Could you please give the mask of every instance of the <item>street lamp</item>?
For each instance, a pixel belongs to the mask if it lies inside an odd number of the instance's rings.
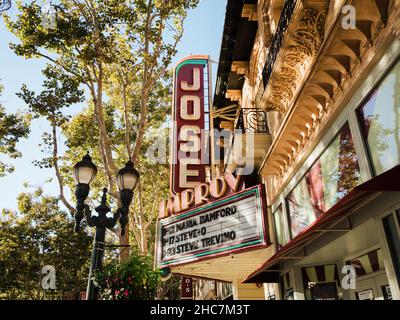
[[[85,217],[89,226],[96,227],[96,232],[94,241],[86,297],[88,301],[97,299],[97,288],[93,285],[92,277],[95,270],[101,268],[103,259],[105,235],[107,228],[112,229],[119,219],[121,230],[121,235],[125,235],[125,227],[128,221],[129,206],[133,197],[133,192],[139,179],[139,172],[133,167],[133,163],[129,160],[126,164],[125,167],[118,171],[116,179],[120,197],[121,207],[116,210],[112,217],[107,217],[107,213],[112,212],[107,203],[107,188],[104,188],[101,203],[95,210],[99,214],[96,216],[92,216],[90,208],[85,202],[90,190],[90,185],[97,173],[97,168],[88,153],[82,160],[75,164],[73,174],[76,185],[75,193],[77,202],[75,217],[75,231],[79,232],[81,220]]]
[[[121,235],[124,236],[125,232],[125,227],[128,222],[129,206],[132,200],[133,196],[133,192],[139,180],[140,175],[137,170],[133,167],[133,163],[129,160],[125,165],[126,166],[118,171],[117,175],[116,180],[120,196],[121,206],[122,204],[120,221],[121,229]]]

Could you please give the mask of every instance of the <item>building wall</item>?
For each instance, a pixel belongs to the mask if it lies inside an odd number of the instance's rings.
[[[235,281],[233,284],[233,296],[234,300],[265,300],[265,297],[264,288],[262,284],[244,284],[239,281]]]
[[[323,34],[315,51],[292,92],[293,96],[282,101],[284,106],[272,107],[274,101],[259,92],[262,81],[262,71],[266,62],[273,35],[278,28],[278,18],[282,9],[282,1],[259,0],[257,10],[259,27],[249,63],[249,73],[244,83],[241,100],[243,108],[258,108],[268,111],[267,116],[268,125],[272,138],[272,144],[261,165],[259,172],[266,186],[268,203],[270,207],[270,225],[274,226],[272,215],[282,204],[283,216],[288,217],[286,198],[326,148],[345,123],[349,124],[355,147],[361,174],[359,184],[374,177],[370,160],[360,128],[356,110],[400,56],[399,24],[400,10],[400,0],[388,1],[388,14],[387,19],[380,13],[377,6],[387,2],[363,1],[320,1],[321,6],[313,8],[318,12],[327,11],[323,25]],[[348,32],[342,30],[340,17],[343,6],[351,3],[356,7],[357,27],[365,19],[371,19],[370,30],[372,34],[370,38],[359,29]],[[385,269],[395,298],[400,298],[398,285],[379,216],[375,218],[375,228],[380,240],[376,243],[383,251],[385,259]],[[301,274],[301,263],[286,270],[289,274],[294,290],[294,299],[305,299]],[[269,81],[271,87],[279,83],[276,79],[284,73],[285,59],[290,54],[290,47],[285,47],[285,42],[278,55],[276,71]],[[301,17],[312,1],[300,1],[301,5],[296,8],[287,32],[296,35],[302,23],[296,16]],[[264,297],[271,296],[274,291],[279,298],[280,290],[276,287],[264,284]],[[347,41],[348,43],[361,42],[359,52],[354,51],[349,54],[346,50],[358,49],[349,44],[346,48],[340,44]],[[339,84],[333,74],[326,76],[332,69],[340,73]],[[246,293],[247,297],[257,296],[259,292],[253,288]],[[350,61],[348,66],[337,61],[344,57]],[[342,266],[344,257],[339,255],[335,263]],[[273,229],[271,237],[276,247],[276,235]],[[347,299],[351,296],[346,292],[341,292],[341,297]],[[377,215],[382,215],[386,208],[382,208]],[[335,54],[340,58],[328,60]],[[234,296],[239,299],[239,293],[235,292]],[[247,291],[238,284],[237,288]]]

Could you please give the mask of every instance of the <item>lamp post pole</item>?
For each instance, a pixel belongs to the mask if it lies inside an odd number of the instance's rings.
[[[98,214],[96,221],[92,221],[92,226],[96,226],[96,231],[93,246],[88,282],[86,296],[88,300],[96,300],[98,295],[98,290],[96,286],[94,286],[93,280],[93,276],[94,272],[102,267],[103,258],[104,256],[105,238],[106,228],[113,228],[115,225],[119,217],[119,213],[113,218],[107,218],[106,214],[111,211],[106,202],[106,193],[107,189],[103,189],[103,195],[101,205],[95,209]]]
[[[102,267],[102,263],[104,252],[105,231],[106,231],[104,227],[98,226],[96,229],[96,233],[93,245],[93,249],[92,253],[90,270],[86,294],[88,300],[97,300],[98,293],[98,289],[95,287],[92,279],[94,272]]]
[[[78,212],[75,216],[77,223],[75,229],[78,232],[80,223],[84,215],[86,218],[88,225],[96,228],[95,237],[93,243],[93,248],[87,288],[86,295],[86,300],[96,300],[98,295],[98,291],[93,282],[93,276],[96,270],[100,269],[102,266],[105,244],[105,239],[106,229],[112,229],[120,218],[123,208],[118,208],[112,217],[107,217],[107,213],[111,211],[107,204],[107,189],[103,188],[103,194],[101,204],[94,210],[99,214],[96,216],[92,216],[91,212],[88,206],[85,204],[82,211]]]

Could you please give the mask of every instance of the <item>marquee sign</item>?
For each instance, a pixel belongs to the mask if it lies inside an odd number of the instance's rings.
[[[209,83],[209,56],[189,56],[178,63],[174,71],[174,91],[172,117],[171,172],[171,191],[175,194],[189,188],[193,188],[200,183],[205,182],[207,158],[206,145],[207,139],[201,134],[210,129],[206,125],[208,121],[208,109],[210,104]]]
[[[265,224],[265,206],[262,195],[263,189],[261,185],[247,189],[196,208],[181,214],[172,216],[158,221],[157,232],[157,265],[162,268],[167,266],[183,264],[209,258],[213,258],[230,253],[263,246],[267,244],[267,238]]]

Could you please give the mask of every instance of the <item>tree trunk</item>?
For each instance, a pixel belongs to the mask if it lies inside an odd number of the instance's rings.
[[[55,115],[53,113],[53,118],[51,121],[52,130],[53,148],[53,164],[58,182],[60,195],[60,198],[62,202],[67,208],[72,216],[75,212],[76,211],[74,207],[69,203],[65,197],[64,190],[64,185],[62,179],[61,173],[58,164],[58,149],[56,125]]]
[[[129,239],[129,222],[125,227],[125,234],[123,237],[119,231],[119,243],[121,246],[119,252],[120,250],[119,261],[122,262],[126,262],[129,258],[130,254]]]
[[[148,254],[148,247],[147,240],[148,240],[146,235],[147,231],[147,226],[146,221],[144,215],[145,208],[144,207],[141,182],[139,180],[138,186],[138,190],[139,210],[139,220],[140,230],[139,228],[140,234],[140,246],[141,254],[145,256],[146,255]]]

